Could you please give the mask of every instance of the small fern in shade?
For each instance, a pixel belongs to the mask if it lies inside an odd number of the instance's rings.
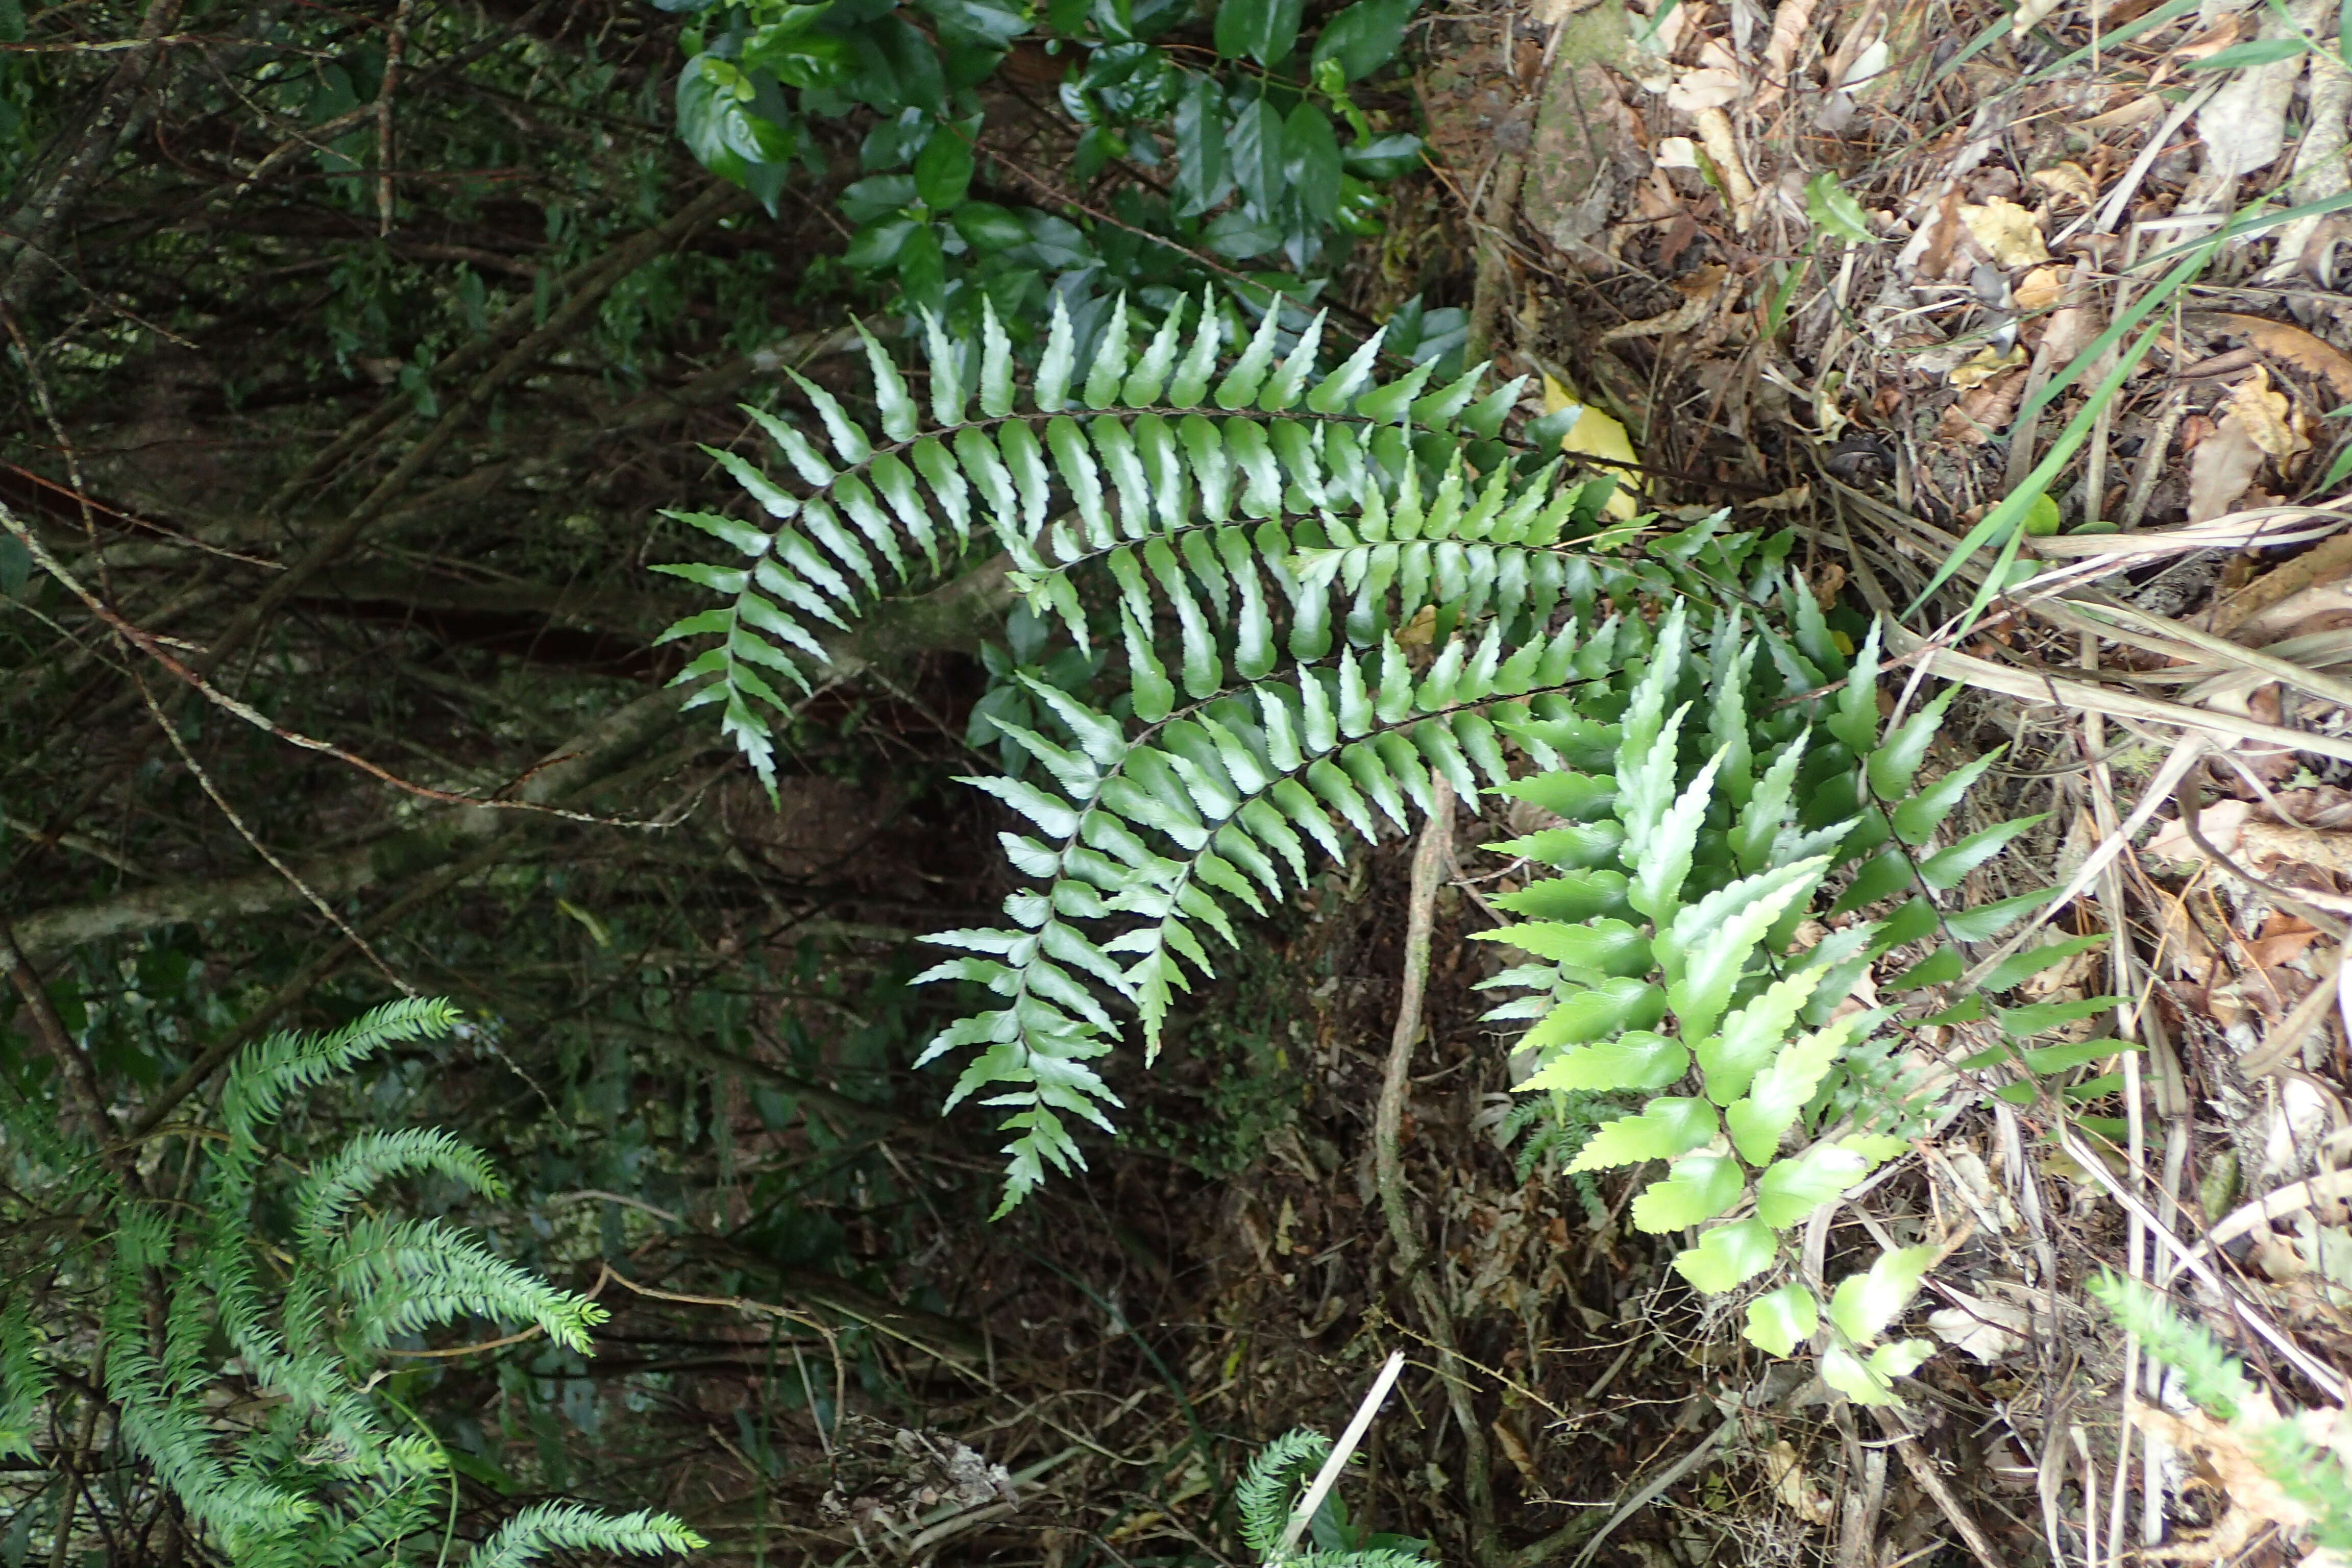
[[[126,1193],[101,1175],[92,1154],[44,1133],[45,1119],[10,1117],[7,1131],[18,1156],[40,1159],[80,1216],[80,1237],[11,1261],[97,1293],[102,1302],[97,1342],[47,1340],[22,1299],[0,1308],[0,1451],[37,1459],[63,1383],[83,1397],[101,1389],[125,1455],[173,1497],[205,1548],[230,1563],[297,1568],[398,1562],[443,1550],[439,1513],[452,1482],[438,1440],[388,1419],[373,1369],[393,1337],[470,1318],[530,1328],[583,1354],[604,1310],[509,1264],[450,1225],[358,1212],[384,1182],[428,1171],[487,1197],[502,1194],[481,1153],[436,1131],[362,1132],[291,1185],[267,1180],[278,1162],[268,1138],[289,1100],[394,1043],[446,1037],[459,1018],[446,1002],[393,1003],[325,1036],[275,1035],[243,1053],[226,1074],[216,1130],[189,1138],[189,1201],[162,1202]],[[675,1519],[552,1505],[525,1510],[467,1559],[480,1568],[513,1568],[558,1549],[679,1553],[701,1543]],[[265,1414],[243,1426],[218,1414],[257,1401]]]
[[[1370,1543],[1350,1550],[1282,1551],[1283,1537],[1307,1483],[1331,1451],[1331,1441],[1321,1433],[1301,1427],[1275,1439],[1255,1456],[1236,1489],[1235,1500],[1244,1539],[1255,1561],[1267,1568],[1430,1568],[1429,1560],[1416,1552]],[[1325,1509],[1338,1511],[1336,1493],[1325,1501]]]

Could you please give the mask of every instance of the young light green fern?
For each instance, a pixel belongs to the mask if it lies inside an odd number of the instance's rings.
[[[2085,1282],[2085,1289],[2160,1363],[2179,1373],[2180,1391],[2190,1402],[2222,1424],[2290,1503],[2306,1518],[2312,1544],[2340,1558],[2352,1552],[2352,1429],[2343,1410],[2283,1415],[2208,1329],[2181,1316],[2147,1286],[2103,1269]]]
[[[1553,812],[1563,825],[1491,847],[1554,871],[1497,901],[1522,921],[1480,935],[1535,958],[1486,984],[1531,994],[1492,1011],[1491,1021],[1530,1023],[1518,1046],[1538,1059],[1518,1089],[1528,1095],[1619,1094],[1643,1100],[1640,1111],[1597,1130],[1569,1165],[1571,1174],[1666,1163],[1629,1207],[1636,1229],[1696,1235],[1674,1267],[1707,1295],[1737,1290],[1792,1262],[1792,1238],[1813,1215],[1906,1146],[1919,1111],[1889,1060],[1892,1007],[1857,1008],[1849,1000],[1866,970],[1901,946],[1948,939],[1882,988],[1895,995],[1961,973],[1960,942],[1984,941],[2048,898],[2048,890],[1966,912],[1936,902],[2038,819],[2014,818],[1954,837],[1946,824],[1991,756],[1922,785],[1918,775],[1944,710],[1937,700],[1884,733],[1876,705],[1877,632],[1852,657],[1815,643],[1819,674],[1845,678],[1835,696],[1759,702],[1743,647],[1694,691],[1679,608],[1664,618],[1658,658],[1633,686],[1606,749],[1596,734],[1525,723],[1522,739],[1582,746],[1593,771],[1549,770],[1504,785],[1504,792]],[[1892,1403],[1892,1384],[1933,1350],[1925,1340],[1882,1342],[1919,1286],[1933,1248],[1892,1250],[1822,1298],[1809,1282],[1790,1278],[1748,1303],[1746,1337],[1778,1356],[1820,1336],[1820,1370],[1830,1385],[1864,1403]],[[1795,937],[1831,878],[1843,884],[1826,912],[1834,919],[1908,893],[1891,915],[1847,921],[1804,947]],[[1708,703],[1705,759],[1694,771],[1684,739],[1699,699]],[[2046,950],[1994,980],[1996,992],[2066,952]],[[1805,637],[1809,595],[1798,595],[1792,619]],[[1985,1011],[1974,1001],[1940,1016],[1948,1022]],[[2035,1026],[2021,1009],[2002,1023]]]

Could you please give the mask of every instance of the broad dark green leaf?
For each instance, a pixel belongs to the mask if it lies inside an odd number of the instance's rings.
[[[909,302],[918,307],[936,310],[943,305],[945,283],[943,254],[936,232],[928,225],[912,226],[896,258],[900,285]]]
[[[915,161],[914,184],[919,197],[937,212],[952,209],[963,201],[974,171],[973,150],[956,126],[943,124],[935,129]]]
[[[1347,172],[1364,178],[1384,180],[1398,177],[1421,166],[1423,162],[1423,144],[1418,136],[1408,133],[1394,133],[1349,146],[1343,153]]]
[[[1231,130],[1224,112],[1223,89],[1212,77],[1195,76],[1175,109],[1173,126],[1179,170],[1173,187],[1178,216],[1194,216],[1213,207],[1234,188],[1230,153]]]
[[[904,18],[893,13],[860,26],[851,37],[861,69],[845,85],[845,92],[889,114],[911,106],[937,115],[946,110],[946,85],[938,55],[930,41]]]
[[[742,59],[746,68],[766,70],[785,85],[795,89],[836,88],[845,85],[857,71],[856,53],[848,40],[836,34],[774,25],[755,30],[743,44]],[[816,7],[793,7],[797,10],[809,10]]]
[[[1310,103],[1301,102],[1285,121],[1283,172],[1310,214],[1327,224],[1334,221],[1338,213],[1342,169],[1338,142],[1328,119]]]
[[[974,248],[985,252],[1003,250],[1028,242],[1029,230],[1018,215],[1001,205],[984,201],[967,201],[955,207],[950,219],[959,234]]]
[[[852,235],[844,258],[851,266],[866,269],[882,268],[896,263],[905,248],[908,239],[919,226],[912,219],[898,216],[870,224]]]
[[[1024,8],[1002,3],[998,0],[918,0],[923,9],[936,20],[944,37],[993,48],[1003,48],[1029,29],[1030,21]]]
[[[1312,64],[1337,59],[1345,78],[1351,81],[1362,79],[1393,58],[1401,45],[1406,24],[1417,4],[1417,0],[1359,0],[1335,16],[1318,37],[1311,56]]]
[[[1219,54],[1227,58],[1251,58],[1269,67],[1288,56],[1296,41],[1303,8],[1303,0],[1221,0],[1214,26],[1214,39]]]

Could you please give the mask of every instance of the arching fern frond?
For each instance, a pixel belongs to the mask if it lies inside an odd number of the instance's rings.
[[[339,1289],[353,1306],[362,1342],[379,1346],[394,1335],[474,1315],[498,1321],[532,1323],[557,1343],[583,1354],[592,1350],[589,1331],[610,1316],[604,1307],[556,1288],[493,1256],[473,1239],[435,1220],[390,1221],[372,1216],[357,1221],[324,1259]]]
[[[1703,643],[1721,684],[1749,682],[1757,649],[1738,619],[1718,616],[1711,638],[1684,632],[1686,595],[1726,605],[1781,592],[1788,540],[1720,535],[1717,517],[1629,550],[1633,530],[1602,527],[1609,488],[1500,439],[1521,383],[1486,389],[1483,366],[1435,390],[1430,366],[1383,381],[1375,337],[1332,370],[1318,368],[1323,317],[1286,345],[1271,311],[1232,357],[1213,300],[1191,319],[1180,305],[1137,353],[1122,303],[1086,353],[1058,307],[1036,374],[1021,385],[992,314],[974,346],[927,329],[928,403],[868,338],[876,429],[823,388],[798,381],[815,416],[807,427],[754,410],[782,461],[782,479],[734,453],[713,452],[766,517],[755,523],[708,513],[674,513],[733,547],[738,563],[666,567],[729,598],[664,634],[721,637],[683,672],[773,791],[772,721],[789,710],[777,684],[808,688],[823,627],[845,628],[879,595],[974,547],[1003,552],[1033,612],[1056,617],[1080,646],[1112,644],[1126,700],[1097,706],[1032,681],[1035,725],[991,717],[997,734],[1040,764],[1032,778],[973,778],[1033,826],[1002,839],[1013,868],[1034,884],[1006,899],[1007,924],[933,937],[960,952],[922,977],[976,983],[999,1000],[934,1037],[921,1059],[972,1050],[951,1093],[1005,1111],[1008,1207],[1047,1174],[1081,1164],[1076,1123],[1107,1128],[1117,1100],[1096,1066],[1133,1015],[1150,1060],[1175,996],[1214,971],[1209,950],[1307,879],[1313,858],[1406,826],[1444,780],[1465,801],[1510,779],[1509,746],[1544,766],[1607,766],[1642,670],[1666,667],[1678,688],[1696,675],[1682,662]],[[1777,685],[1802,691],[1824,681],[1802,651],[1773,644]],[[1666,734],[1644,790],[1687,784],[1677,732]],[[1675,604],[1662,643],[1645,612]],[[1750,727],[1741,721],[1732,752],[1744,771]],[[1628,721],[1660,734],[1664,709]]]
[[[54,1375],[37,1353],[42,1337],[33,1324],[28,1308],[22,1300],[0,1305],[0,1457],[19,1457],[38,1462],[33,1442],[34,1422],[54,1385]]]
[[[466,1558],[467,1568],[520,1568],[553,1552],[599,1552],[650,1555],[689,1552],[706,1545],[704,1540],[668,1516],[641,1510],[620,1516],[606,1515],[576,1504],[550,1502],[523,1510]]]
[[[315,1169],[294,1197],[298,1233],[307,1247],[322,1249],[347,1210],[376,1184],[397,1175],[433,1170],[480,1196],[500,1198],[506,1190],[482,1152],[439,1129],[404,1129],[359,1133]]]
[[[1427,365],[1391,383],[1375,377],[1378,336],[1328,375],[1315,372],[1321,315],[1276,363],[1280,312],[1270,310],[1237,358],[1218,372],[1224,329],[1205,300],[1187,337],[1181,300],[1139,358],[1132,356],[1125,302],[1115,309],[1078,385],[1074,326],[1058,302],[1042,364],[1026,387],[1015,385],[1007,337],[986,312],[976,389],[963,384],[964,356],[933,322],[928,331],[929,400],[923,409],[877,343],[866,340],[879,431],[866,428],[828,392],[795,375],[823,436],[752,408],[790,476],[780,479],[737,453],[709,449],[765,516],[757,523],[709,512],[669,512],[733,548],[739,562],[659,567],[727,596],[729,605],[678,621],[662,639],[715,633],[722,639],[681,673],[767,780],[772,780],[772,716],[788,710],[777,684],[806,690],[824,627],[845,629],[881,595],[922,571],[939,572],[977,541],[1011,557],[1016,587],[1059,616],[1081,645],[1100,637],[1150,650],[1157,616],[1171,614],[1183,629],[1181,668],[1186,695],[1202,700],[1220,687],[1212,626],[1228,628],[1238,673],[1251,679],[1276,666],[1275,620],[1286,620],[1291,658],[1321,658],[1332,648],[1329,600],[1343,592],[1346,638],[1360,647],[1429,605],[1453,620],[1489,613],[1535,627],[1563,588],[1557,542],[1591,529],[1602,495],[1559,482],[1558,466],[1532,474],[1494,440],[1524,381],[1482,392],[1483,366],[1433,392]],[[1077,574],[1097,566],[1118,582],[1118,601],[1107,618],[1078,593]],[[1139,677],[1139,704],[1161,687]]]
[[[448,1001],[433,998],[410,998],[375,1007],[342,1028],[310,1037],[278,1031],[239,1055],[229,1069],[221,1101],[223,1121],[233,1140],[250,1142],[259,1128],[278,1118],[286,1095],[326,1081],[388,1046],[412,1040],[443,1038],[456,1028],[461,1016]]]
[[[1305,1483],[1331,1450],[1330,1438],[1309,1428],[1297,1428],[1271,1441],[1254,1457],[1234,1494],[1244,1543],[1259,1561],[1266,1561],[1276,1552]]]
[[[1176,994],[1214,972],[1208,942],[1235,942],[1235,919],[1260,914],[1307,879],[1310,850],[1340,855],[1349,837],[1369,840],[1430,807],[1438,777],[1465,800],[1509,778],[1497,728],[1561,708],[1564,694],[1607,679],[1615,636],[1587,637],[1576,619],[1505,658],[1491,624],[1474,652],[1458,640],[1421,671],[1394,640],[1222,694],[1129,739],[1115,721],[1041,683],[1034,690],[1074,736],[1069,747],[1020,726],[1003,727],[1043,765],[1040,784],[999,776],[968,779],[1029,819],[1035,832],[1000,836],[1012,865],[1039,884],[1005,900],[1009,926],[941,932],[927,940],[964,951],[918,978],[971,980],[997,994],[1003,1005],[958,1021],[929,1043],[925,1062],[956,1047],[980,1047],[951,1093],[950,1104],[987,1089],[986,1104],[1011,1108],[1007,1205],[1019,1201],[1045,1173],[1084,1163],[1062,1118],[1074,1115],[1107,1128],[1115,1097],[1087,1063],[1109,1049],[1120,1028],[1098,990],[1136,1013],[1149,1058]]]
[[[1331,1439],[1318,1432],[1300,1427],[1277,1437],[1257,1453],[1235,1490],[1235,1500],[1244,1539],[1255,1559],[1267,1568],[1429,1568],[1429,1560],[1417,1554],[1378,1545],[1352,1551],[1280,1550],[1292,1513],[1316,1470],[1331,1451]]]

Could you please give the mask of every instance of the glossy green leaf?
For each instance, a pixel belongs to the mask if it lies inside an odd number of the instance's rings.
[[[1631,907],[1625,901],[1626,880],[1621,872],[1605,868],[1567,871],[1555,876],[1538,879],[1517,891],[1499,895],[1490,900],[1496,907],[1528,919],[1575,921],[1620,913]]]
[[[1553,1058],[1516,1088],[1521,1091],[1559,1090],[1654,1092],[1673,1086],[1687,1073],[1691,1053],[1680,1041],[1644,1030],[1633,1030],[1613,1040],[1568,1048]]]
[[[1765,934],[1793,902],[1808,891],[1827,862],[1823,857],[1794,867],[1806,874],[1784,879],[1697,937],[1688,952],[1682,976],[1668,991],[1669,1004],[1682,1023],[1685,1037],[1705,1037],[1723,1016],[1739,976],[1758,951]],[[1718,1071],[1728,1077],[1738,1077],[1738,1064],[1727,1059],[1710,1072],[1711,1081]],[[1725,1104],[1746,1089],[1744,1079],[1735,1087],[1727,1083],[1719,1098]]]
[[[1727,1107],[1725,1122],[1735,1147],[1748,1163],[1760,1167],[1771,1160],[1785,1135],[1856,1030],[1853,1015],[1782,1045],[1769,1065],[1756,1075],[1745,1097]],[[1758,1003],[1742,1012],[1756,1010]]]
[[[942,125],[935,128],[914,163],[914,175],[918,197],[935,210],[948,211],[964,201],[976,166],[971,147],[955,125]]]
[[[1213,30],[1218,53],[1227,58],[1251,58],[1262,65],[1272,66],[1288,56],[1297,37],[1303,8],[1302,0],[1220,0]]]
[[[1612,978],[1596,986],[1577,989],[1565,995],[1520,1041],[1525,1048],[1546,1049],[1556,1046],[1589,1043],[1625,1029],[1649,1029],[1663,1018],[1667,999],[1663,989],[1638,978]]]
[[[1473,933],[1474,939],[1504,942],[1539,958],[1605,973],[1636,974],[1649,971],[1648,942],[1639,929],[1622,921],[1603,919],[1579,923],[1526,922]]]
[[[1344,79],[1351,82],[1365,78],[1394,58],[1418,0],[1359,0],[1334,16],[1318,36],[1309,61],[1318,65],[1328,59],[1339,61]]]
[[[1772,1356],[1786,1357],[1799,1345],[1810,1341],[1819,1326],[1819,1305],[1811,1292],[1793,1280],[1757,1298],[1748,1305],[1743,1337]]]
[[[1891,1386],[1895,1378],[1906,1375],[1935,1352],[1932,1342],[1913,1340],[1881,1347],[1865,1357],[1842,1345],[1832,1345],[1822,1354],[1820,1370],[1825,1384],[1864,1405],[1892,1406],[1903,1403]]]
[[[1947,891],[1956,887],[1970,872],[2000,852],[2010,842],[2038,826],[2047,814],[2037,814],[2026,817],[2012,819],[1989,826],[1927,858],[1919,867],[1919,879],[1935,891]]]
[[[1794,1156],[1777,1162],[1763,1171],[1757,1183],[1757,1217],[1777,1231],[1796,1226],[1866,1174],[1871,1163],[1857,1152],[1822,1142]]]
[[[1634,1199],[1630,1214],[1636,1230],[1660,1235],[1695,1226],[1721,1215],[1737,1202],[1745,1187],[1744,1173],[1737,1161],[1717,1154],[1697,1152],[1675,1162],[1666,1175],[1654,1182]]]
[[[1284,173],[1310,216],[1327,225],[1337,221],[1343,173],[1339,141],[1327,116],[1309,102],[1301,102],[1289,114],[1284,127]]]
[[[1778,1255],[1779,1244],[1775,1232],[1752,1218],[1716,1226],[1703,1235],[1698,1245],[1676,1254],[1672,1266],[1696,1289],[1706,1294],[1718,1294],[1731,1290],[1769,1268]]]
[[[1916,1246],[1883,1253],[1865,1273],[1852,1275],[1839,1282],[1829,1305],[1830,1321],[1857,1346],[1875,1341],[1904,1310],[1916,1294],[1936,1255],[1934,1247]]]
[[[1605,1123],[1596,1131],[1569,1168],[1571,1172],[1601,1170],[1658,1159],[1672,1159],[1702,1146],[1715,1136],[1718,1126],[1715,1109],[1701,1099],[1664,1097],[1654,1100],[1642,1113]]]

